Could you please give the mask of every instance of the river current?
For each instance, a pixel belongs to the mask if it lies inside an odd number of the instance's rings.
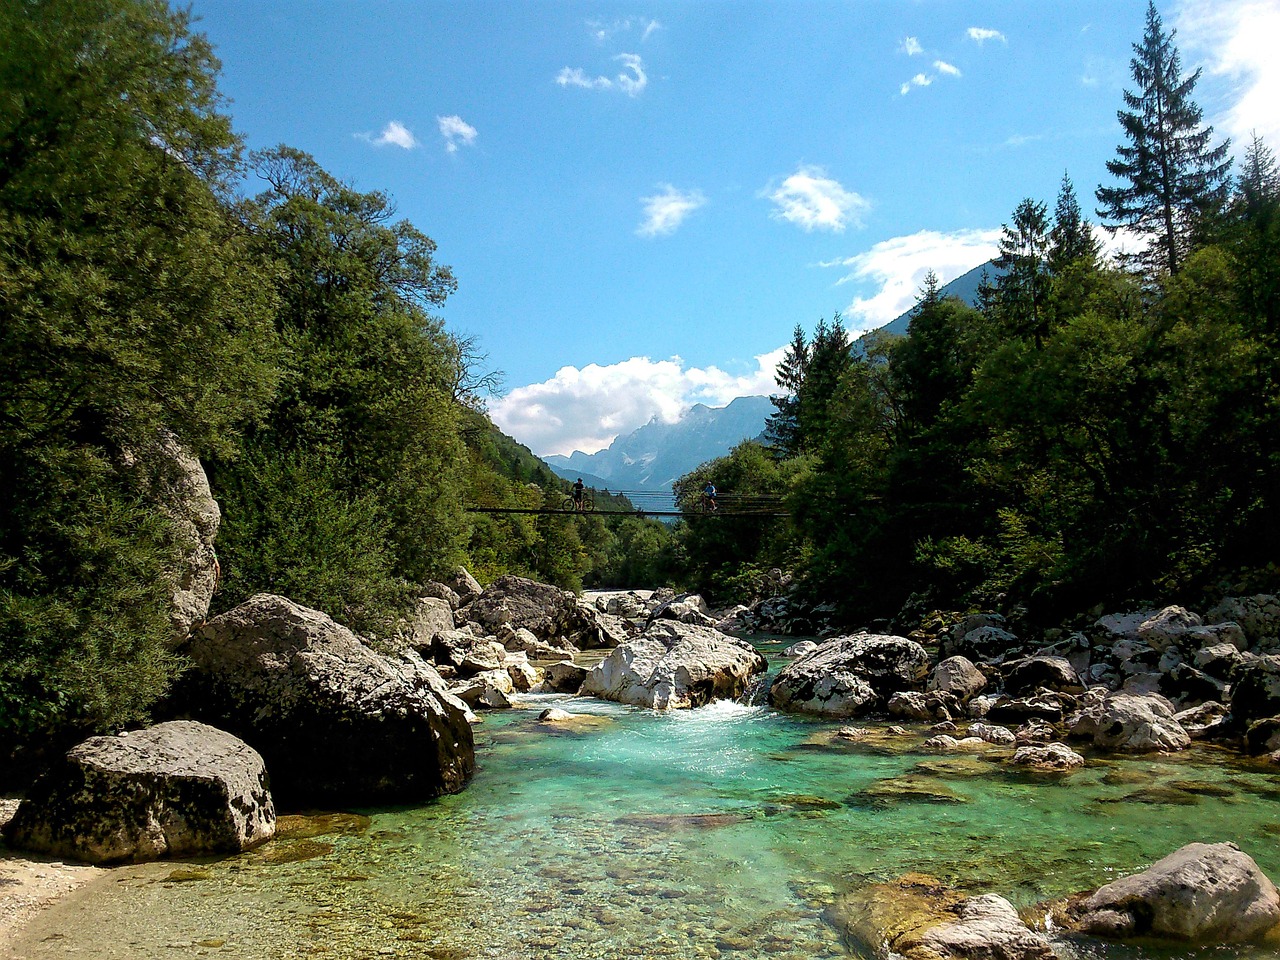
[[[855,956],[825,917],[840,894],[914,870],[968,892],[1001,894],[1021,909],[1134,872],[1189,842],[1233,840],[1274,879],[1280,879],[1280,784],[1267,768],[1208,747],[1157,759],[1090,756],[1088,768],[1064,777],[1011,772],[1000,755],[936,755],[920,750],[921,737],[875,737],[859,744],[831,737],[840,724],[782,715],[765,706],[723,702],[696,710],[657,713],[589,699],[539,696],[520,699],[513,710],[486,713],[477,729],[477,773],[467,791],[421,807],[282,817],[279,839],[253,852],[213,862],[168,862],[116,869],[27,928],[15,952],[26,959],[223,957],[250,960],[301,958],[666,958],[822,960]],[[1060,956],[1086,958],[1280,958],[1278,947],[1170,949],[1062,942]],[[551,704],[598,718],[582,728],[557,729],[536,719]]]

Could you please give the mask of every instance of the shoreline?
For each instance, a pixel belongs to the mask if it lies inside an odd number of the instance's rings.
[[[107,873],[107,868],[67,863],[52,859],[33,859],[18,855],[0,843],[0,960],[9,959],[15,941],[27,926],[41,914],[53,907],[72,893]],[[0,797],[0,826],[8,822],[16,811],[19,800]]]

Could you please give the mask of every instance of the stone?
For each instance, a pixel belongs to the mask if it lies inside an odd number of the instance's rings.
[[[1238,666],[1234,674],[1231,702],[1231,721],[1242,728],[1251,722],[1280,714],[1280,656],[1272,654],[1262,656]]]
[[[1082,693],[1085,687],[1067,658],[1056,656],[1032,656],[1005,663],[1004,668],[1005,690],[1013,697],[1021,697],[1045,689],[1057,692]]]
[[[544,666],[544,677],[540,685],[535,692],[548,693],[564,693],[577,694],[586,678],[588,670],[570,660],[562,660]]]
[[[1234,843],[1192,843],[1167,856],[1143,872],[1117,880],[1070,904],[1064,912],[1069,919],[1071,932],[1116,938],[1153,937],[1209,944],[1247,941],[1260,937],[1280,923],[1280,893],[1253,860]]]
[[[542,681],[543,672],[530,664],[526,655],[522,653],[507,653],[504,657],[502,666],[507,672],[511,680],[515,691],[521,693],[529,693]]]
[[[667,619],[689,624],[714,628],[716,622],[709,614],[708,606],[699,594],[681,594],[659,605],[650,615],[649,620]]]
[[[926,691],[931,692],[937,691],[949,693],[957,697],[962,701],[967,701],[979,694],[985,689],[987,682],[985,675],[965,656],[952,656],[938,663],[933,670],[926,687]]]
[[[562,641],[555,644],[541,640],[528,630],[523,628],[514,628],[509,625],[502,625],[497,631],[496,638],[508,651],[523,653],[532,658],[542,660],[559,660],[579,652],[578,648]]]
[[[700,707],[717,699],[736,699],[744,694],[749,677],[767,670],[767,662],[750,644],[710,628],[668,620],[655,620],[641,634],[615,649],[588,673],[580,690],[581,694],[656,709]]]
[[[1201,626],[1203,622],[1199,616],[1179,606],[1168,606],[1148,617],[1139,624],[1136,631],[1138,637],[1156,650],[1163,650],[1172,644],[1179,644],[1190,629]]]
[[[1061,722],[1067,711],[1074,708],[1076,702],[1066,694],[1042,691],[1038,695],[1018,698],[1004,695],[994,702],[986,712],[986,718],[994,722],[1005,724],[1021,723],[1034,718],[1053,723]]]
[[[476,579],[464,568],[459,567],[451,577],[445,579],[445,583],[458,597],[461,605],[468,604],[482,595],[483,589]]]
[[[1094,624],[1092,631],[1104,642],[1113,642],[1122,638],[1137,639],[1140,626],[1145,622],[1157,617],[1161,613],[1161,609],[1145,609],[1123,614],[1111,614],[1100,617]]]
[[[1064,744],[1057,742],[1052,742],[1044,745],[1026,745],[1018,748],[1009,762],[1016,766],[1024,766],[1039,770],[1052,771],[1067,771],[1085,766],[1084,758]]]
[[[1129,752],[1178,751],[1190,746],[1190,737],[1174,717],[1174,712],[1167,700],[1158,696],[1139,697],[1122,692],[1091,700],[1069,721],[1068,732],[1071,737],[1090,739],[1096,746],[1106,749]]]
[[[1233,644],[1224,642],[1204,647],[1195,651],[1192,658],[1193,665],[1208,675],[1224,682],[1228,680],[1236,667],[1248,661],[1250,657]]]
[[[782,652],[782,656],[793,659],[806,656],[816,650],[820,644],[813,640],[802,640],[785,648]]]
[[[927,722],[951,719],[952,715],[944,701],[936,694],[932,695],[913,691],[893,693],[887,704],[887,711],[892,716]]]
[[[1163,674],[1157,691],[1167,698],[1184,706],[1188,706],[1203,702],[1226,699],[1227,684],[1189,664],[1180,663]]]
[[[1248,753],[1253,754],[1272,753],[1280,749],[1280,717],[1274,717],[1251,722],[1245,733],[1245,748]]]
[[[939,644],[939,656],[946,658],[959,655],[974,661],[997,661],[1021,645],[1017,636],[995,623],[987,623],[965,630],[965,626],[977,618],[970,618],[952,630]]]
[[[527,630],[543,642],[563,648],[573,646],[582,649],[609,647],[616,645],[618,638],[593,605],[581,601],[573,594],[554,586],[519,577],[507,575],[500,577],[487,587],[466,609],[467,617],[480,625],[484,633],[497,635],[504,626]]]
[[[1207,701],[1194,707],[1176,713],[1175,718],[1193,740],[1208,739],[1225,733],[1228,728],[1226,721],[1230,709],[1222,703],[1214,701]]]
[[[462,604],[462,600],[456,591],[449,586],[439,581],[428,581],[421,586],[419,593],[421,597],[428,598],[442,599],[449,603],[451,610],[457,610]]]
[[[873,885],[840,897],[827,913],[827,918],[858,955],[883,960],[961,960],[1053,960],[1054,954],[1048,940],[1026,927],[1008,902],[995,894],[969,898],[943,886],[937,879],[919,874],[908,874],[892,882]]]
[[[467,706],[452,696],[436,671],[414,652],[392,657],[378,653],[328,616],[279,596],[260,594],[209,622],[193,634],[184,649],[194,665],[177,680],[169,708],[229,731],[249,743],[266,760],[276,800],[294,807],[334,803],[404,803],[425,800],[463,789],[474,770],[474,745]]]
[[[1181,643],[1191,649],[1222,644],[1228,644],[1243,652],[1249,648],[1249,641],[1240,625],[1232,621],[1220,623],[1206,624],[1202,626],[1190,628],[1181,639]]]
[[[401,626],[400,635],[406,644],[425,657],[431,655],[433,644],[437,636],[455,631],[453,608],[446,599],[424,596],[416,601],[412,615]]]
[[[779,709],[841,717],[859,716],[870,712],[895,692],[918,688],[927,670],[928,656],[919,644],[901,637],[859,634],[822,641],[817,649],[785,666],[774,680],[769,693],[770,703]]]
[[[1013,746],[1018,742],[1014,733],[1006,727],[997,725],[977,722],[970,724],[967,731],[967,736],[979,738],[987,743],[1000,746]]]
[[[475,674],[467,679],[451,685],[449,689],[452,694],[473,708],[504,709],[511,707],[510,697],[516,690],[510,673],[504,669],[494,669]]]
[[[435,637],[430,651],[436,663],[453,667],[462,678],[501,668],[508,653],[504,646],[492,639],[485,637],[477,637],[468,630],[445,630]]]
[[[1205,618],[1207,624],[1230,622],[1237,624],[1241,628],[1250,648],[1272,645],[1280,638],[1280,597],[1269,594],[1258,594],[1250,597],[1227,597],[1209,611]]]
[[[1032,744],[1042,744],[1054,741],[1056,734],[1053,726],[1045,720],[1038,718],[1032,718],[1017,729],[1014,734],[1016,743],[1021,745]]]
[[[222,855],[243,851],[269,840],[275,833],[275,810],[262,757],[242,740],[208,725],[191,721],[172,721],[117,736],[95,736],[74,747],[35,784],[4,831],[8,843],[15,848],[99,864]]]

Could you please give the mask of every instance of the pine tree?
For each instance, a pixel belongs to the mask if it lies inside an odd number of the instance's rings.
[[[1176,32],[1165,32],[1154,2],[1150,0],[1142,43],[1135,44],[1131,70],[1138,92],[1124,91],[1126,109],[1117,113],[1128,144],[1117,147],[1117,158],[1107,162],[1108,171],[1122,182],[1119,186],[1098,188],[1099,215],[1110,221],[1106,228],[1113,232],[1123,227],[1133,228],[1151,238],[1146,250],[1137,258],[1147,269],[1177,274],[1196,229],[1225,203],[1228,188],[1229,142],[1210,147],[1213,128],[1202,126],[1202,109],[1190,98],[1201,70],[1183,78],[1179,53],[1173,42]]]
[[[794,455],[799,449],[798,398],[803,387],[810,358],[810,348],[803,329],[798,323],[793,332],[793,339],[776,370],[775,381],[784,392],[779,396],[770,397],[777,413],[766,419],[766,438],[770,446],[784,456]]]
[[[1095,265],[1100,252],[1100,245],[1087,221],[1083,219],[1072,181],[1065,171],[1055,207],[1054,224],[1050,234],[1050,244],[1048,262],[1050,273],[1060,275],[1069,265],[1083,261],[1090,268]]]
[[[1015,209],[1011,225],[1004,225],[998,245],[1000,254],[995,263],[1004,271],[996,282],[997,311],[1010,331],[1021,336],[1032,335],[1039,346],[1045,332],[1045,307],[1049,286],[1048,264],[1049,230],[1046,203],[1026,198]]]

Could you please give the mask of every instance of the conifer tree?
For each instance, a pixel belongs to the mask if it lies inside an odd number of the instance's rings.
[[[790,456],[798,452],[799,440],[798,409],[798,398],[804,383],[810,357],[810,348],[803,329],[798,323],[793,332],[793,339],[776,370],[775,382],[785,393],[770,398],[777,412],[766,419],[766,438],[769,444],[783,456]]]
[[[1142,42],[1135,45],[1131,68],[1137,91],[1124,90],[1125,109],[1117,113],[1128,143],[1117,147],[1117,157],[1107,162],[1108,171],[1122,183],[1098,189],[1099,215],[1110,221],[1106,229],[1132,228],[1151,238],[1146,249],[1137,259],[1152,272],[1178,273],[1195,230],[1222,207],[1227,197],[1229,162],[1227,141],[1211,147],[1212,127],[1203,126],[1201,107],[1190,97],[1201,70],[1183,78],[1179,53],[1173,41],[1177,31],[1166,32],[1153,1],[1149,2]]]
[[[996,295],[998,310],[1008,328],[1017,335],[1033,335],[1038,345],[1043,340],[1045,303],[1048,295],[1049,281],[1048,268],[1049,228],[1046,203],[1026,198],[1015,209],[1011,225],[1003,225],[1001,238],[998,243],[1000,254],[995,263],[1004,271],[996,282]]]
[[[1050,241],[1048,263],[1051,274],[1059,275],[1071,264],[1083,261],[1089,267],[1094,267],[1100,252],[1099,241],[1094,237],[1091,227],[1084,219],[1069,175],[1064,172],[1054,214],[1054,224],[1049,234]]]

